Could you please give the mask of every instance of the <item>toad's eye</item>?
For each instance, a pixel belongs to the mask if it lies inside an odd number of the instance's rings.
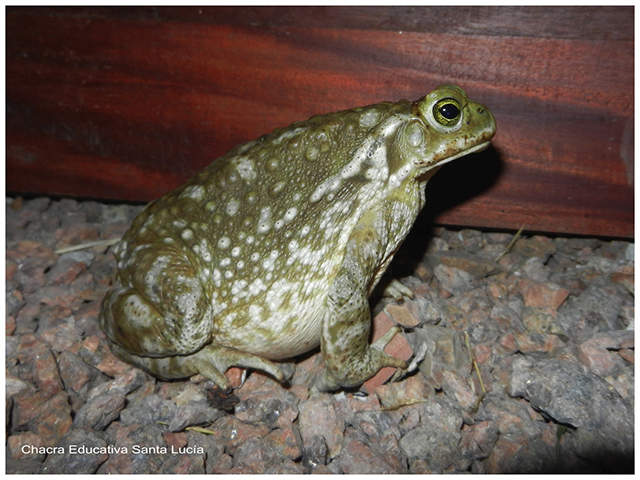
[[[455,125],[459,120],[461,116],[460,104],[454,98],[446,98],[437,102],[433,108],[433,115],[437,122],[442,125],[448,127]]]

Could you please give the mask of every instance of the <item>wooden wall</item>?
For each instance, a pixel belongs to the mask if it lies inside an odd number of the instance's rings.
[[[7,41],[7,189],[10,193],[74,196],[127,201],[148,201],[170,190],[235,145],[311,115],[389,100],[419,98],[441,83],[456,83],[493,112],[499,128],[491,149],[446,165],[427,187],[429,219],[438,223],[514,230],[526,223],[527,230],[633,238],[634,42],[633,7],[100,7],[8,7],[6,11]]]

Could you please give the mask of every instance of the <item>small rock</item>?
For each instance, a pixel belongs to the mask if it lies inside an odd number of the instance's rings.
[[[524,310],[522,318],[523,323],[528,332],[534,333],[559,335],[563,333],[561,327],[557,324],[555,312],[553,309],[546,307],[534,307],[528,306]]]
[[[632,349],[622,349],[618,351],[618,353],[623,359],[627,361],[633,365],[634,363],[634,350]]]
[[[273,464],[278,462],[280,457],[277,454],[275,448],[268,446],[264,438],[252,437],[247,439],[243,444],[239,445],[234,456],[234,460],[233,464],[234,468],[230,473],[255,474],[261,474],[266,472]]]
[[[386,306],[385,310],[391,317],[396,323],[406,328],[411,328],[416,326],[421,322],[413,313],[409,311],[408,306],[406,301],[404,305],[397,305],[391,304]]]
[[[614,272],[616,273],[612,273],[610,277],[612,282],[615,284],[619,284],[633,295],[634,295],[634,274],[629,274]]]
[[[320,434],[313,434],[304,441],[303,462],[309,468],[314,470],[318,467],[326,465],[328,453],[328,448],[324,436]]]
[[[92,253],[85,251],[78,251],[61,255],[58,260],[57,264],[48,272],[47,272],[48,284],[53,285],[57,285],[70,284],[81,272],[86,270],[93,260],[94,255]]]
[[[114,420],[118,418],[125,405],[125,397],[120,394],[110,395],[112,394],[104,394],[93,398],[82,406],[77,413],[74,420],[74,427],[79,428],[86,426],[93,429],[99,430],[103,430]]]
[[[327,446],[328,458],[334,458],[339,454],[342,448],[342,442],[344,435],[345,424],[343,419],[336,414],[336,410],[333,404],[332,395],[317,393],[301,406],[300,410],[299,425],[301,437],[305,446],[311,441],[312,437],[319,435],[323,437]]]
[[[429,470],[433,472],[442,472],[455,462],[458,454],[458,445],[460,441],[460,429],[462,425],[462,418],[460,413],[446,397],[431,396],[425,402],[418,405],[422,420],[420,426],[404,435],[400,442],[400,447],[411,463],[413,459],[421,459],[425,460]]]
[[[120,419],[124,425],[145,424],[156,424],[157,422],[170,423],[175,415],[177,408],[174,402],[163,399],[155,393],[147,396],[140,401],[134,404],[128,404],[126,408],[120,413]]]
[[[513,253],[518,253],[527,257],[538,257],[542,259],[543,263],[546,263],[550,255],[552,255],[557,249],[553,242],[548,238],[541,236],[535,236],[531,238],[520,237],[515,243],[512,249]]]
[[[464,292],[472,289],[473,287],[472,283],[473,277],[471,274],[461,269],[440,264],[434,268],[434,274],[440,283],[443,289],[455,296],[456,295],[460,295]]]
[[[611,375],[619,374],[625,366],[624,360],[616,352],[610,350],[619,350],[621,347],[619,340],[610,335],[604,334],[599,334],[583,343],[579,347],[580,353],[579,357],[581,362],[593,373],[604,378]],[[632,332],[624,331],[618,331],[627,336]],[[634,341],[631,337],[631,345]]]
[[[117,454],[109,455],[108,459],[101,465],[97,473],[104,474],[159,473],[163,473],[163,465],[167,459],[166,449],[168,448],[163,439],[164,427],[154,423],[149,424],[139,424],[123,425],[118,428],[115,434],[115,440],[109,443],[114,448],[119,449]]]
[[[397,457],[386,452],[378,452],[373,450],[372,447],[358,440],[353,439],[347,442],[340,456],[339,462],[342,470],[345,474],[350,474],[354,473],[363,474],[381,474],[406,473],[405,469],[400,463]]]
[[[629,243],[631,244],[628,244],[625,252],[625,260],[629,261],[634,262],[635,258],[635,253],[634,255],[635,250],[635,246],[633,243]]]
[[[237,448],[249,439],[253,437],[261,438],[266,437],[270,429],[265,425],[257,425],[257,426],[246,424],[231,415],[226,415],[214,422],[209,429],[218,433],[220,440],[225,444],[225,452],[235,457]]]
[[[190,426],[209,424],[213,422],[224,415],[223,411],[213,408],[204,402],[191,402],[178,406],[174,416],[168,427],[169,431],[174,432],[179,432]]]
[[[496,443],[494,449],[489,457],[486,461],[487,473],[523,473],[532,474],[551,473],[556,472],[557,467],[556,462],[557,458],[555,449],[539,439],[533,440],[524,444],[517,439],[506,437],[500,437]]]
[[[614,330],[620,330],[623,326],[619,320],[619,315],[622,305],[622,300],[604,289],[596,286],[590,286],[581,295],[558,310],[557,320],[567,336],[576,343],[581,343],[589,338],[597,331]]]
[[[420,370],[430,382],[432,382],[436,388],[441,388],[444,380],[443,372],[448,371],[456,371],[463,375],[470,373],[471,365],[468,353],[463,352],[462,345],[459,335],[456,331],[438,326],[430,326],[426,325],[415,330],[409,337],[413,344],[416,351],[419,350],[421,344],[427,344],[427,349],[425,358],[420,365]]]
[[[581,367],[569,362],[552,359],[536,361],[525,358],[520,358],[514,361],[509,391],[510,395],[521,396],[529,400],[536,409],[542,411],[559,422],[592,431],[598,431],[602,443],[608,443],[607,448],[616,450],[623,458],[633,454],[633,416],[618,393],[614,390],[600,377],[583,371]]]
[[[45,460],[47,454],[43,453],[39,453],[37,449],[41,447],[46,447],[40,437],[31,432],[27,432],[9,436],[7,442],[7,453],[14,459],[31,458],[41,462]]]
[[[59,441],[55,446],[63,448],[64,453],[55,454],[49,455],[44,463],[43,469],[43,473],[72,474],[91,474],[96,473],[100,465],[108,459],[109,455],[107,452],[107,443],[92,432],[84,430],[72,430]]]
[[[522,438],[523,442],[537,437],[541,432],[538,423],[533,421],[527,410],[526,406],[515,399],[495,393],[486,395],[475,418],[476,421],[491,421],[497,426],[500,437],[511,436],[514,438]]]
[[[241,401],[235,408],[235,414],[238,419],[246,423],[257,425],[267,425],[273,428],[277,427],[284,428],[292,423],[298,417],[298,411],[297,407],[298,401],[297,397],[291,393],[285,390],[274,382],[269,382],[261,390],[247,392],[244,388],[237,390],[237,394]]]
[[[278,451],[278,455],[281,459],[283,457],[293,461],[299,460],[302,456],[302,442],[298,430],[293,426],[289,426],[283,429],[273,429],[266,438],[266,443]]]
[[[521,270],[528,279],[537,282],[548,282],[551,272],[550,268],[545,265],[540,257],[531,257],[524,262],[521,266]]]
[[[489,456],[498,438],[498,429],[495,423],[490,421],[485,421],[469,426],[464,426],[461,432],[460,450],[463,456],[477,460],[481,460]]]
[[[533,333],[528,335],[524,334],[519,334],[515,335],[516,342],[518,350],[523,353],[542,352],[550,352],[562,348],[564,342],[556,335],[549,335],[537,333]]]
[[[569,295],[569,291],[551,283],[541,283],[525,280],[518,283],[518,288],[523,294],[525,307],[548,307],[556,311]]]
[[[14,407],[12,413],[12,428],[21,428],[32,432],[40,437],[45,445],[54,445],[70,428],[72,424],[71,411],[67,396],[64,391],[52,396],[40,391],[32,392],[27,390],[13,397],[14,401]]]
[[[89,391],[89,396],[88,400],[90,400],[94,397],[107,392],[118,393],[125,395],[139,388],[145,382],[148,376],[138,369],[130,368],[126,373],[111,381],[101,384]]]
[[[455,371],[443,371],[442,388],[447,395],[452,395],[464,410],[468,412],[474,411],[477,407],[480,398],[479,394],[475,391],[475,386],[469,374],[461,375]]]
[[[496,265],[491,261],[486,260],[481,257],[466,252],[456,251],[441,251],[427,256],[428,265],[432,265],[431,269],[435,271],[438,265],[443,265],[449,267],[458,269],[466,272],[476,279],[480,279],[485,277],[496,270]]]
[[[427,382],[422,375],[414,375],[401,382],[392,383],[378,387],[376,390],[376,394],[380,401],[381,406],[387,409],[392,410],[400,407],[417,403],[424,402],[428,396],[434,394],[434,387]]]

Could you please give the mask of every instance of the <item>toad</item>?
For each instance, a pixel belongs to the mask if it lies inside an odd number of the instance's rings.
[[[234,148],[183,185],[148,205],[139,215],[116,248],[119,284],[104,297],[99,322],[117,356],[162,379],[184,378],[199,373],[227,391],[230,386],[223,373],[232,366],[263,370],[283,382],[287,376],[278,362],[320,347],[326,368],[315,384],[323,392],[361,384],[383,367],[407,368],[406,362],[382,352],[383,345],[369,345],[371,318],[368,298],[425,204],[425,185],[444,163],[486,148],[497,129],[493,116],[486,108],[468,99],[463,89],[445,84],[418,100],[383,103],[309,118]]]

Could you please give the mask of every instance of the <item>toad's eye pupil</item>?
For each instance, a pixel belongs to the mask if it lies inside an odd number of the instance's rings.
[[[440,112],[444,118],[451,120],[455,119],[460,113],[460,111],[457,106],[451,103],[443,104],[440,108]]]

